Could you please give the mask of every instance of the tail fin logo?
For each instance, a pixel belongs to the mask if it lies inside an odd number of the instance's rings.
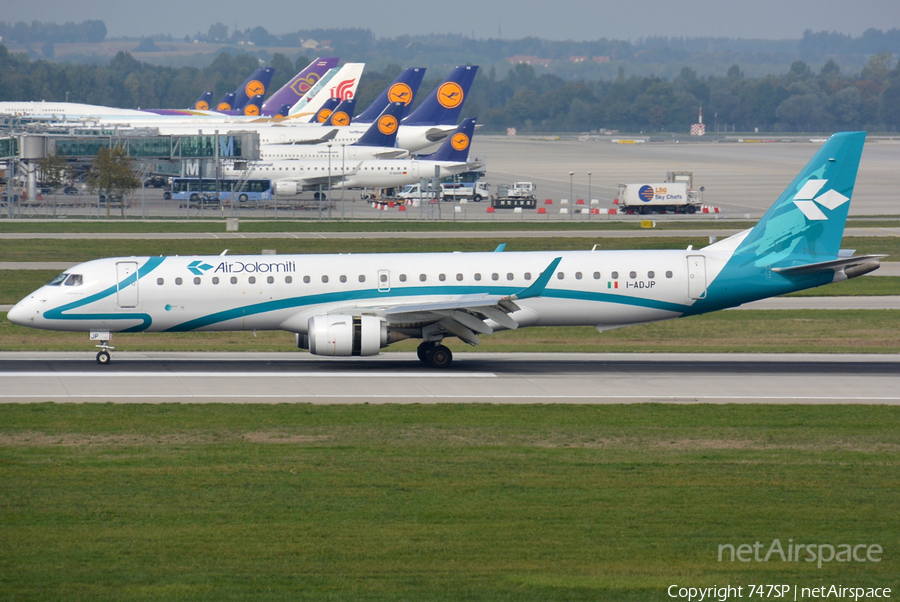
[[[255,104],[248,104],[244,109],[243,114],[247,116],[257,116],[261,113],[259,107]]]
[[[439,104],[445,108],[450,109],[454,109],[462,104],[465,95],[461,86],[454,82],[446,82],[439,87],[437,97]]]
[[[247,84],[245,88],[245,92],[248,97],[251,98],[258,95],[264,94],[266,90],[265,85],[261,82],[257,80],[253,80]]]
[[[340,82],[336,87],[331,88],[331,98],[334,98],[342,100],[347,100],[353,97],[353,86],[356,80],[355,79],[351,79]]]
[[[311,89],[319,79],[319,75],[314,73],[304,78],[299,78],[291,84],[290,89],[294,91],[297,95],[301,96]]]
[[[231,110],[232,106],[228,102],[224,102],[217,105],[216,110],[219,111],[224,111]]]
[[[820,190],[827,184],[827,180],[808,180],[795,195],[793,202],[809,221],[820,221],[829,219],[820,209],[819,205],[828,209],[833,210],[842,205],[850,201],[850,199],[842,194],[832,189],[816,197]]]
[[[378,130],[385,135],[391,135],[397,131],[398,123],[396,117],[389,115],[383,115],[378,122]]]
[[[469,137],[465,133],[459,132],[452,136],[451,141],[451,147],[458,151],[463,151],[467,149],[469,145]]]
[[[194,109],[199,110],[208,110],[209,106],[208,102],[204,101],[199,101],[195,104]]]
[[[324,123],[332,113],[332,109],[323,108],[318,111],[316,118],[319,123]]]
[[[338,111],[332,115],[332,125],[337,126],[345,126],[349,125],[350,121],[350,117],[346,112],[342,111]]]
[[[404,83],[397,83],[392,85],[388,93],[388,98],[390,102],[401,102],[408,106],[412,100],[413,96],[410,86]]]

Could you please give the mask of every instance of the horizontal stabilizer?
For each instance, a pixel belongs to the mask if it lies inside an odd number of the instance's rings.
[[[778,268],[772,268],[773,272],[790,276],[796,274],[810,274],[832,270],[837,272],[868,263],[874,263],[878,264],[880,259],[888,255],[863,255],[816,263],[794,266]]]

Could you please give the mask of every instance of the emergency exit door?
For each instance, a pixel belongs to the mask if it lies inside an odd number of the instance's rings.
[[[705,298],[707,290],[706,289],[707,285],[706,274],[705,257],[701,255],[692,255],[687,257],[688,263],[688,279],[689,297],[692,299],[701,299]]]
[[[123,308],[132,308],[138,306],[139,298],[137,272],[137,262],[119,262],[116,264],[117,276],[117,285],[118,289],[117,293],[118,305]]]

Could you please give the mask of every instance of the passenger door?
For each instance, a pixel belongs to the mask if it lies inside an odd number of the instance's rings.
[[[116,264],[117,278],[117,298],[119,307],[126,308],[132,308],[137,307],[139,301],[138,280],[136,276],[137,272],[137,262],[119,262]]]

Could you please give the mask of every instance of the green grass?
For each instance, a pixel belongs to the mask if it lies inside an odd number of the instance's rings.
[[[0,597],[11,600],[487,600],[667,600],[666,587],[784,583],[810,587],[829,584],[897,588],[900,541],[900,408],[880,406],[398,406],[37,404],[0,406]],[[815,544],[880,544],[884,551],[881,563],[757,563],[717,562],[718,546],[776,539]]]
[[[592,327],[542,327],[499,332],[481,337],[482,344],[474,348],[449,338],[447,344],[455,353],[471,351],[488,352],[592,352],[600,353],[665,352],[897,353],[900,348],[900,312],[889,310],[741,310],[718,312],[706,315],[630,327],[599,333]],[[280,331],[193,333],[121,333],[114,336],[114,344],[119,351],[296,351],[293,334]],[[47,351],[92,350],[86,334],[35,330],[11,324],[0,313],[0,350],[9,351],[27,350]],[[419,341],[402,341],[388,347],[385,351],[414,351]]]

